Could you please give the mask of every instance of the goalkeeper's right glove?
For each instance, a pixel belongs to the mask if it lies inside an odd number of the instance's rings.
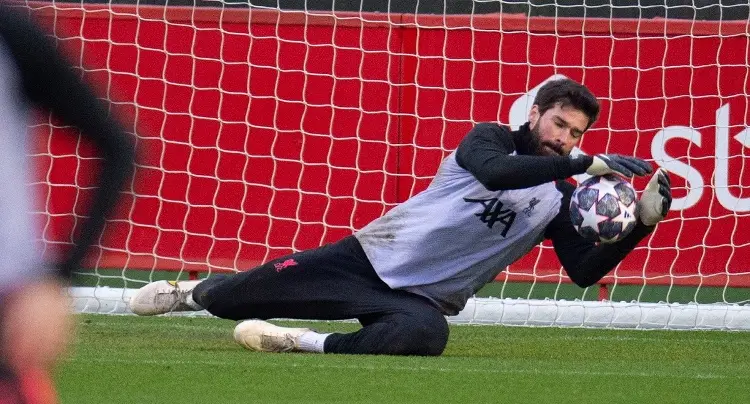
[[[615,154],[599,154],[594,156],[591,165],[586,169],[586,173],[593,176],[597,176],[609,174],[620,174],[630,178],[634,175],[641,176],[651,173],[653,169],[649,163],[639,158]]]

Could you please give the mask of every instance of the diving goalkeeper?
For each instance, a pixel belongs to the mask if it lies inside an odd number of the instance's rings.
[[[638,158],[618,155],[568,156],[599,115],[599,102],[585,86],[568,79],[550,81],[539,89],[527,123],[515,132],[495,124],[477,124],[464,138],[455,152],[446,157],[429,187],[353,234],[335,243],[274,260],[248,271],[230,275],[214,275],[202,281],[154,282],[142,287],[131,300],[131,310],[140,315],[203,309],[218,317],[244,321],[235,326],[235,341],[252,350],[277,352],[296,351],[358,354],[440,355],[446,346],[449,330],[445,317],[458,314],[473,294],[546,238],[550,240],[569,278],[583,288],[594,284],[616,266],[666,215],[672,200],[668,176],[661,169],[655,173],[639,201],[637,227],[619,243],[597,245],[581,237],[571,224],[568,205],[574,186],[564,180],[577,174],[643,176],[652,172],[650,164]],[[323,334],[307,329],[281,327],[262,321],[273,318],[334,320],[357,318],[363,327],[356,332]]]

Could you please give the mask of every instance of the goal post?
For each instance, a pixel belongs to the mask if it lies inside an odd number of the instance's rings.
[[[135,177],[82,276],[86,287],[73,290],[80,311],[127,312],[127,296],[149,280],[241,271],[284,254],[312,248],[352,233],[429,184],[440,162],[476,123],[490,121],[516,127],[525,121],[535,89],[551,77],[566,76],[586,84],[601,101],[602,115],[580,143],[582,153],[620,153],[642,157],[670,171],[674,190],[673,210],[657,231],[602,281],[602,289],[585,291],[570,284],[548,242],[508,268],[454,320],[459,322],[649,328],[750,329],[750,231],[750,178],[745,147],[750,146],[750,27],[747,20],[545,17],[501,13],[429,14],[232,7],[217,0],[193,7],[51,2],[25,2],[33,17],[47,26],[83,74],[114,106],[115,111],[133,118],[140,152]],[[46,118],[36,126],[41,135],[31,156],[41,169],[35,187],[44,198],[37,214],[43,225],[42,242],[50,252],[67,243],[79,214],[75,208],[90,189],[89,170],[96,162],[82,145],[67,143],[59,125]],[[648,179],[634,179],[635,188],[642,191]]]

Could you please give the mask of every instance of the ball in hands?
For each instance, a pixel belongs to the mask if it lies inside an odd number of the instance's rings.
[[[587,240],[604,243],[614,243],[624,238],[632,231],[636,224],[636,207],[637,203],[635,189],[621,176],[611,175],[595,176],[580,183],[573,193],[570,203],[570,217],[576,231]]]

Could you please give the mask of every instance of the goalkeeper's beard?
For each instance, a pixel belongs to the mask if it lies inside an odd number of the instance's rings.
[[[529,129],[526,134],[522,131],[516,132],[518,135],[514,140],[518,154],[525,155],[542,155],[542,146],[540,140],[538,124],[532,128],[529,123]]]
[[[543,142],[541,136],[539,129],[540,124],[538,122],[535,126],[529,130],[529,134],[527,144],[527,154],[531,154],[541,156],[568,156],[559,145],[548,142]],[[552,149],[555,153],[550,153],[546,148]]]
[[[517,150],[519,154],[526,155],[534,155],[541,156],[548,155],[541,140],[539,129],[539,122],[533,127],[530,126],[527,134],[516,141]]]

